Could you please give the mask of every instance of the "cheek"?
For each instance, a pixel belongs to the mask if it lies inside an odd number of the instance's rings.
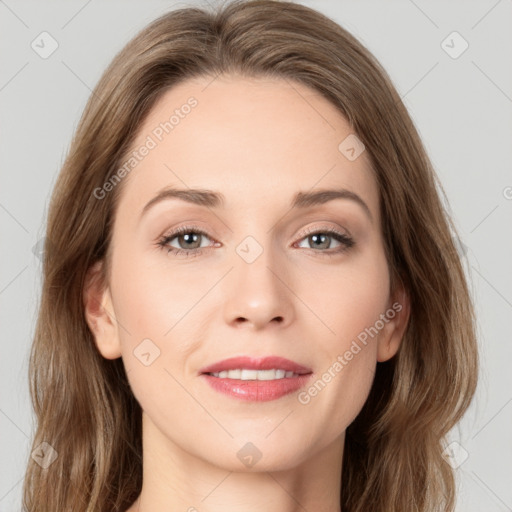
[[[204,306],[208,301],[201,300],[218,278],[218,272],[200,273],[189,270],[190,266],[185,263],[181,269],[175,263],[171,268],[163,252],[158,258],[132,254],[127,258],[113,258],[112,284],[115,312],[120,325],[119,335],[123,360],[134,394],[142,404],[149,404],[156,400],[160,392],[166,392],[168,404],[186,401],[186,396],[181,397],[180,386],[171,376],[182,382],[184,373],[189,373],[189,356],[196,350],[205,331],[204,320],[208,316]]]
[[[172,268],[165,264],[165,253],[157,257],[150,258],[142,256],[138,258],[134,257],[129,260],[118,261],[112,276],[112,285],[116,299],[115,308],[118,317],[129,332],[141,336],[162,339],[169,336],[174,327],[192,311],[209,287],[208,280],[204,274],[188,271],[185,264],[182,269],[176,265]]]
[[[381,315],[386,313],[389,297],[389,276],[387,262],[383,250],[378,245],[335,269],[325,267],[325,275],[320,275],[317,271],[314,279],[305,280],[301,293],[304,299],[313,311],[319,312],[318,316],[329,330],[321,325],[323,335],[316,337],[316,351],[322,362],[317,381],[299,397],[300,403],[312,408],[318,417],[331,417],[332,436],[341,428],[345,428],[351,423],[365,403],[373,381],[377,362],[377,341],[383,325]],[[322,282],[329,285],[322,287],[317,284]]]
[[[364,339],[365,329],[375,325],[386,311],[389,299],[389,276],[387,262],[382,248],[377,244],[373,247],[367,247],[358,254],[352,255],[338,265],[329,265],[317,266],[309,272],[301,272],[296,274],[297,294],[302,300],[318,317],[324,325],[320,325],[324,335],[320,338],[325,340],[324,347],[332,357],[350,346],[351,341],[361,335],[359,339]]]
[[[133,256],[131,260],[118,260],[112,274],[112,284],[115,312],[120,325],[119,334],[123,361],[132,391],[144,410],[152,410],[159,409],[159,404],[166,403],[171,410],[178,407],[182,410],[188,403],[186,396],[173,376],[182,383],[182,375],[178,374],[176,368],[184,368],[190,342],[195,336],[188,336],[183,327],[187,325],[186,318],[194,312],[193,304],[198,301],[197,288],[201,283],[192,283],[188,280],[181,280],[154,265],[151,266]]]

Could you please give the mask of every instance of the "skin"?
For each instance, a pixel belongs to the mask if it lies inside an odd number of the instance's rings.
[[[132,389],[143,410],[143,489],[128,512],[176,510],[209,512],[244,511],[290,512],[307,510],[340,511],[340,482],[345,430],[359,413],[369,394],[377,364],[396,355],[409,317],[408,297],[400,287],[392,296],[380,225],[379,193],[366,150],[352,162],[337,147],[353,130],[330,102],[304,85],[284,80],[222,76],[189,80],[171,89],[161,98],[141,127],[133,148],[139,148],[156,127],[193,96],[199,104],[125,177],[113,227],[112,271],[104,287],[98,279],[99,264],[90,269],[85,292],[86,317],[101,355],[109,359],[122,357]],[[278,355],[312,368],[312,384],[350,347],[359,334],[378,320],[397,300],[402,308],[306,405],[299,402],[297,392],[266,402],[246,402],[214,391],[199,375],[200,368],[229,357]],[[201,239],[201,247],[212,246],[195,257],[178,256],[157,245],[157,240],[177,227],[192,223],[209,233]],[[162,189],[169,186],[207,189],[223,193],[226,202],[222,208],[208,208],[173,198],[156,204],[141,218],[142,208]],[[368,206],[373,220],[356,201],[341,198],[308,208],[291,210],[289,204],[296,191],[345,188],[359,195]],[[342,243],[333,238],[318,249],[305,230],[335,229],[352,237],[356,245],[336,254]],[[241,258],[235,249],[248,236],[252,236],[264,251],[251,264]],[[159,356],[147,367],[133,353],[143,339],[150,339],[161,351]],[[236,453],[250,441],[262,455],[251,468],[242,463]],[[187,251],[187,242],[180,236],[168,244]]]

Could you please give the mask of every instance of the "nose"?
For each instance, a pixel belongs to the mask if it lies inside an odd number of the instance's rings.
[[[236,328],[250,328],[254,330],[264,329],[267,325],[282,328],[291,323],[294,315],[293,294],[287,284],[286,271],[282,267],[277,268],[278,263],[269,257],[270,252],[264,251],[254,262],[248,263],[241,259],[236,262],[226,281],[224,291],[224,316],[227,324]]]

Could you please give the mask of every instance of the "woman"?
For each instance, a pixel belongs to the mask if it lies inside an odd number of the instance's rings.
[[[444,458],[445,436],[466,412],[476,388],[477,358],[473,308],[453,239],[457,233],[438,196],[442,190],[409,115],[385,71],[353,36],[318,12],[295,3],[259,0],[229,3],[213,12],[191,7],[170,12],[149,25],[117,55],[94,90],[79,125],[53,195],[48,218],[42,299],[30,363],[32,398],[39,425],[32,446],[40,455],[31,459],[23,487],[26,510],[135,511],[183,510],[452,511],[456,500],[453,470]]]

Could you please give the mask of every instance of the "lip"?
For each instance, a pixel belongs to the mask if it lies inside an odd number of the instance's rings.
[[[295,377],[284,378],[270,381],[232,379],[215,377],[207,374],[200,375],[214,390],[240,400],[255,402],[264,402],[278,399],[284,396],[294,392],[305,386],[312,376],[312,374],[306,374]]]
[[[312,369],[285,358],[276,356],[271,356],[260,358],[241,356],[226,359],[200,369],[200,376],[216,391],[244,401],[263,402],[277,399],[294,392],[303,387],[312,376]],[[208,374],[241,368],[253,370],[259,370],[280,369],[293,372],[299,376],[266,381],[233,379],[216,377]]]
[[[255,370],[282,369],[286,371],[290,371],[302,375],[312,373],[312,369],[285,358],[277,356],[270,356],[261,358],[257,358],[246,356],[239,356],[226,359],[205,367],[199,371],[200,374],[213,373],[241,368]]]

